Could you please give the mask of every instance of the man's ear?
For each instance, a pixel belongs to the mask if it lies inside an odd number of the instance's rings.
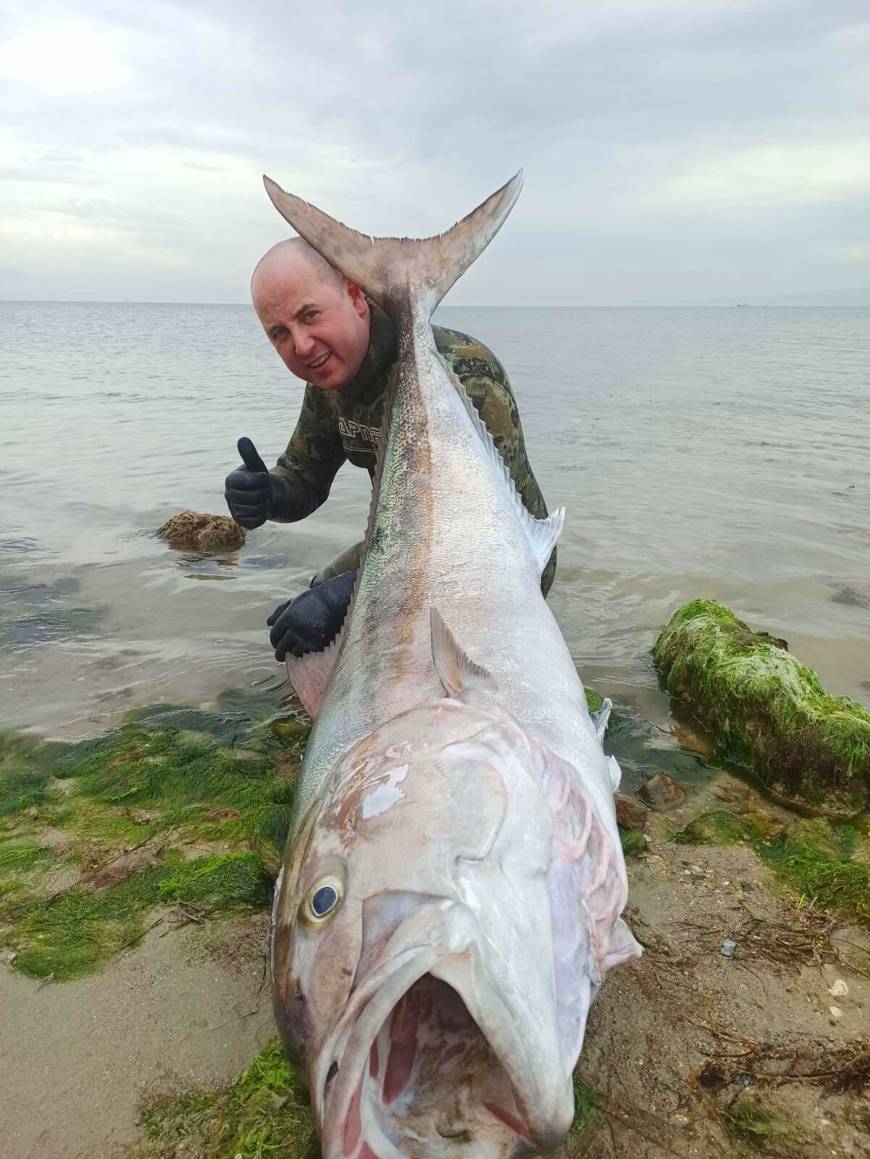
[[[347,291],[356,312],[360,318],[364,318],[368,317],[369,311],[368,303],[362,290],[353,283],[346,279],[345,282]]]

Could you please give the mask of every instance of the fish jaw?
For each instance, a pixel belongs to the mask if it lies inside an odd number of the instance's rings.
[[[275,1013],[285,1043],[308,1070],[313,1105],[326,1159],[459,1154],[457,1138],[466,1139],[464,1154],[510,1156],[550,1149],[560,1142],[571,1124],[573,1102],[571,1076],[581,1045],[591,997],[614,952],[612,930],[624,902],[624,874],[618,840],[598,818],[600,809],[570,766],[531,739],[507,714],[447,699],[421,705],[392,719],[347,751],[289,851],[275,913],[274,959]],[[343,898],[330,917],[320,924],[303,921],[307,905],[323,881],[336,882]]]
[[[361,1159],[462,1154],[514,1156],[552,1149],[565,1138],[573,1117],[573,1094],[570,1069],[565,1070],[554,1029],[555,1007],[517,1006],[506,999],[489,969],[478,917],[461,904],[425,901],[399,926],[311,1062],[310,1084],[325,1159]]]

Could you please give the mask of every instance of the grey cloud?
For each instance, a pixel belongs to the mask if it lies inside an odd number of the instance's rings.
[[[518,261],[527,302],[561,294],[564,300],[658,300],[663,293],[715,295],[716,285],[741,280],[780,288],[789,280],[846,276],[845,262],[818,256],[866,246],[859,194],[847,188],[821,204],[797,199],[774,214],[754,215],[737,188],[722,206],[672,195],[669,205],[653,194],[710,159],[757,147],[806,145],[866,135],[866,62],[850,30],[869,18],[865,2],[790,0],[695,5],[675,3],[463,3],[393,5],[333,3],[302,7],[275,2],[135,5],[81,0],[75,11],[127,33],[131,83],[111,92],[43,97],[7,82],[1,96],[28,159],[9,163],[0,179],[81,188],[74,199],[42,195],[32,213],[59,212],[124,231],[139,245],[187,250],[191,270],[161,275],[130,264],[130,287],[166,278],[163,297],[234,283],[258,251],[284,232],[257,185],[261,171],[366,229],[441,229],[525,161],[529,187],[499,245],[457,288],[467,300],[487,301],[503,294],[508,260]],[[130,152],[151,158],[172,180],[154,191],[144,211],[106,161]],[[222,272],[207,279],[194,268],[206,253],[213,272],[219,238],[227,249]],[[787,248],[807,261],[802,273]]]

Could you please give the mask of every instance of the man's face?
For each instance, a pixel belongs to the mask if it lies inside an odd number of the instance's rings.
[[[256,274],[252,290],[255,309],[266,333],[287,368],[296,376],[324,390],[339,389],[349,382],[360,368],[368,347],[370,327],[370,313],[365,297],[357,287],[345,281],[341,283],[325,278],[296,255],[284,255],[280,260],[268,262]]]

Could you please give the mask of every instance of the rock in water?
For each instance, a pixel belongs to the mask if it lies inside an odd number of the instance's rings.
[[[228,517],[200,513],[186,510],[170,518],[157,532],[157,535],[167,541],[172,548],[191,548],[197,550],[211,550],[224,547],[239,547],[245,543],[246,535],[245,530]]]
[[[678,608],[653,648],[653,658],[665,688],[685,703],[715,738],[719,756],[752,770],[768,787],[781,794],[833,814],[848,815],[868,807],[870,795],[870,712],[847,697],[831,697],[823,688],[815,672],[800,663],[774,637],[753,631],[720,602],[698,599]]]
[[[614,797],[617,823],[620,827],[627,830],[642,832],[645,828],[648,812],[645,806],[632,796],[616,793]]]
[[[682,786],[666,773],[658,772],[641,786],[638,791],[638,796],[656,811],[663,812],[677,807],[685,801],[686,794]]]

